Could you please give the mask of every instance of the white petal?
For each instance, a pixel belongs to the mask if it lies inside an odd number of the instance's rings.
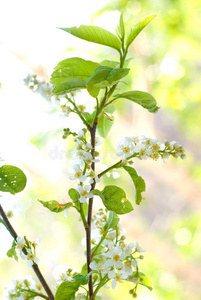
[[[117,261],[116,263],[115,261],[114,267],[119,269],[123,267],[123,263],[121,261]]]
[[[116,277],[116,273],[115,270],[112,270],[108,272],[108,278],[111,279],[115,278]]]
[[[117,283],[116,284],[116,280],[112,280],[111,287],[114,289],[115,288]]]

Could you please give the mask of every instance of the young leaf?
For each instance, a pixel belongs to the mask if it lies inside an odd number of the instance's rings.
[[[14,166],[10,165],[3,165],[0,169],[0,191],[6,192],[10,192],[11,194],[15,194],[22,191],[25,188],[27,180],[25,175],[23,171],[20,169]]]
[[[99,119],[97,128],[98,132],[101,137],[105,138],[109,132],[114,122],[114,117],[112,116],[108,117],[107,115],[103,114]]]
[[[64,28],[59,28],[77,37],[90,42],[97,43],[103,45],[108,46],[115,49],[119,52],[121,48],[121,44],[118,38],[112,33],[100,27],[96,26],[81,25],[81,26],[77,28],[78,27]]]
[[[86,120],[90,125],[91,126],[93,126],[94,119],[96,114],[96,112],[95,110],[92,114],[87,112],[83,112],[82,114],[83,114]]]
[[[37,200],[43,205],[43,206],[47,208],[51,211],[57,213],[61,212],[68,208],[72,206],[72,203],[70,202],[65,204],[61,204],[58,202],[54,200],[48,201]]]
[[[150,279],[147,275],[141,272],[138,272],[138,282],[139,284],[144,286],[147,287],[151,292],[153,288],[153,286],[152,281]]]
[[[94,73],[88,79],[86,83],[87,84],[87,88],[93,85],[100,88],[103,88],[107,86],[111,86],[118,82],[118,81],[124,77],[128,74],[130,69],[126,68],[114,68],[106,66],[101,66],[97,67]]]
[[[56,292],[55,296],[55,300],[64,300],[68,299],[71,300],[75,299],[75,294],[78,290],[81,285],[83,285],[87,284],[89,279],[89,275],[84,275],[80,274],[73,277],[74,280],[72,281],[66,281],[62,283],[61,283]]]
[[[95,70],[99,65],[98,63],[87,60],[77,57],[72,57],[74,58],[69,58],[62,61],[58,63],[58,65],[54,68],[54,72],[52,73],[50,81],[53,85],[57,85],[67,80],[75,78],[80,79],[85,81],[93,74]]]
[[[104,191],[103,189],[102,193],[104,197],[103,203],[107,209],[113,211],[118,214],[125,214],[131,212],[133,209],[132,204],[126,199],[126,195],[123,189],[120,188],[114,185],[107,185],[109,186],[105,186]]]
[[[18,257],[17,254],[16,249],[17,248],[13,247],[7,251],[7,255],[8,257],[12,257],[17,261],[18,261]]]
[[[119,26],[117,28],[117,33],[120,39],[123,40],[124,39],[125,31],[123,17],[123,13],[121,13],[119,22]]]
[[[115,100],[116,99],[120,98],[124,98],[129,100],[140,105],[152,113],[156,113],[158,110],[157,104],[155,98],[151,95],[148,93],[140,91],[134,90],[136,91],[131,91],[120,94],[114,95]]]
[[[151,15],[142,19],[132,28],[130,33],[127,38],[126,43],[126,45],[127,49],[130,45],[141,31],[157,16],[155,15]]]
[[[127,166],[123,166],[123,168],[127,171],[131,178],[135,186],[135,192],[136,190],[135,198],[136,204],[138,204],[139,205],[142,200],[142,196],[141,193],[145,191],[146,187],[145,182],[141,176],[138,176],[137,172],[136,171],[133,167]]]

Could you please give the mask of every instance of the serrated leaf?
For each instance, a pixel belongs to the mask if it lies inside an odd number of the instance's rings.
[[[120,98],[124,98],[129,100],[135,103],[140,105],[147,110],[152,113],[156,113],[158,110],[157,104],[155,98],[151,95],[148,93],[140,91],[134,90],[136,91],[131,91],[120,94],[114,95],[115,100],[116,99]]]
[[[59,84],[53,89],[53,93],[57,95],[61,95],[72,92],[78,90],[87,88],[86,87],[86,82],[84,80],[76,78],[72,78],[74,79],[70,79]]]
[[[81,285],[83,285],[87,284],[89,279],[89,275],[85,275],[79,274],[80,275],[73,276],[74,281],[66,281],[62,283],[61,283],[56,292],[55,296],[55,300],[67,300],[65,299],[71,300],[75,299],[75,294],[78,290]]]
[[[77,37],[90,42],[96,43],[110,47],[115,49],[119,52],[121,48],[121,44],[118,38],[112,33],[102,28],[97,26],[81,25],[80,27],[60,28],[61,29]]]
[[[54,71],[51,76],[50,82],[54,85],[57,85],[65,81],[75,78],[85,81],[93,74],[95,70],[99,65],[98,63],[87,60],[77,57],[72,57],[74,58],[69,58],[61,61],[58,64],[54,69]]]
[[[86,84],[87,89],[90,95],[95,98],[97,97],[101,88],[105,88],[105,87],[114,85],[115,84],[121,79],[127,75],[130,69],[126,68],[113,68],[105,66],[98,66],[93,75],[87,79]]]
[[[22,191],[25,187],[26,185],[27,179],[23,171],[20,169],[14,166],[10,165],[3,165],[0,169],[0,191],[6,192],[10,192],[11,194],[15,194]]]
[[[126,47],[128,48],[129,46],[134,40],[143,29],[157,16],[155,15],[151,15],[142,19],[132,28],[131,27],[131,31],[127,38],[126,43]]]
[[[61,212],[68,208],[72,206],[72,203],[70,202],[65,204],[61,204],[58,202],[54,200],[48,201],[37,200],[42,204],[42,205],[51,211],[57,213]]]
[[[16,249],[17,248],[13,247],[9,249],[6,254],[7,254],[8,257],[13,257],[17,262],[18,260],[18,256],[16,250]]]
[[[141,176],[138,176],[137,172],[136,171],[133,167],[127,166],[123,166],[123,168],[127,171],[131,178],[134,184],[136,193],[135,194],[135,198],[136,204],[140,204],[142,200],[142,192],[144,192],[146,188],[145,182]]]
[[[151,292],[153,288],[153,285],[151,279],[145,274],[141,272],[138,272],[138,282],[139,284],[144,286],[147,287]]]
[[[132,204],[126,199],[126,195],[123,189],[120,188],[114,185],[109,185],[105,187],[102,192],[101,192],[104,197],[103,203],[107,209],[113,211],[118,214],[125,214],[131,212],[133,209]]]
[[[105,138],[109,132],[114,122],[114,117],[112,116],[108,117],[107,115],[103,114],[98,120],[98,124],[97,128],[98,132],[101,137]]]

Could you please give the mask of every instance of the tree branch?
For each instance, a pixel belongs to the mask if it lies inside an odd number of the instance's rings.
[[[42,285],[48,296],[48,299],[50,300],[54,300],[54,296],[41,272],[37,264],[35,262],[32,266],[33,269],[35,273]],[[5,224],[7,229],[11,235],[14,239],[16,241],[18,236],[16,232],[12,226],[5,213],[1,205],[0,206],[0,213]],[[23,248],[22,250],[25,255],[27,255],[27,251],[26,248]]]

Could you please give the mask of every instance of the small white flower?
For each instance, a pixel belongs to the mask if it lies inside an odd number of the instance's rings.
[[[26,255],[27,259],[27,265],[30,267],[32,267],[35,262],[37,264],[39,261],[39,260],[33,253],[31,249],[27,249],[27,257]]]
[[[111,279],[113,279],[111,283],[111,286],[114,290],[115,286],[116,288],[117,282],[122,282],[121,279],[127,279],[128,275],[125,273],[121,271],[117,273],[116,274],[115,270],[111,270],[108,274],[108,277]]]
[[[24,246],[26,242],[24,238],[25,237],[21,237],[19,235],[16,239],[17,244],[16,247],[18,249],[22,249]]]
[[[74,163],[73,168],[75,172],[73,176],[70,176],[70,179],[73,180],[77,179],[78,180],[81,182],[84,182],[87,178],[87,176],[86,175],[82,175],[83,172],[82,171],[79,164],[75,164]]]
[[[42,83],[42,84],[38,86],[37,93],[38,91],[41,95],[43,97],[47,100],[50,100],[52,96],[52,92],[53,88],[52,84],[48,83]]]
[[[76,188],[76,189],[80,195],[79,201],[82,203],[85,203],[87,199],[88,198],[89,198],[93,197],[93,193],[91,191],[90,193],[91,187],[91,185],[83,185],[85,186],[78,185]]]
[[[137,241],[135,244],[135,248],[137,252],[146,252],[146,250],[144,250],[141,246],[140,247],[138,242]]]
[[[113,250],[110,250],[104,254],[108,259],[106,260],[105,265],[108,266],[120,269],[121,268],[123,267],[123,263],[122,262],[126,257],[126,255],[122,250],[120,246],[116,246]]]

